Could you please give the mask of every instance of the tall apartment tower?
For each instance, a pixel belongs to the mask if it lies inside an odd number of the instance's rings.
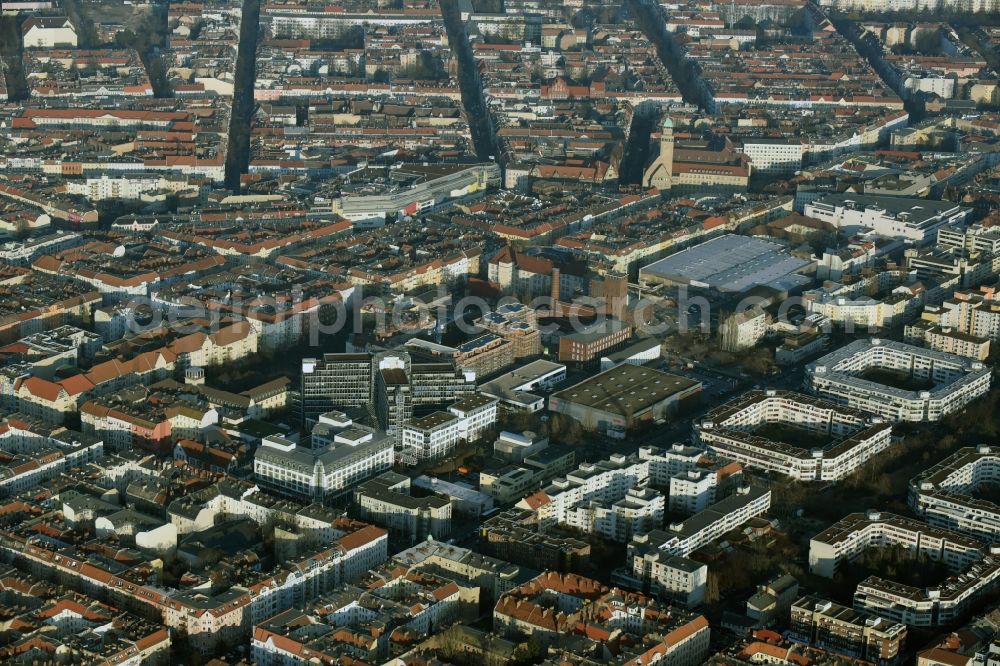
[[[673,123],[669,116],[665,116],[661,126],[660,147],[659,155],[645,171],[642,184],[647,187],[654,187],[661,190],[667,190],[671,188],[672,182],[672,173],[674,158],[674,146]]]

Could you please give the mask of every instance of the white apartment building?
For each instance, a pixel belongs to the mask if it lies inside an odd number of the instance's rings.
[[[388,536],[386,531],[373,526],[366,526],[352,533],[342,533],[335,540],[335,545],[314,555],[293,559],[288,565],[299,571],[298,575],[286,576],[283,581],[277,577],[271,579],[253,592],[250,603],[250,621],[255,623],[273,615],[280,610],[303,602],[346,582],[357,580],[370,570],[382,564],[388,556]]]
[[[615,454],[607,460],[591,463],[584,463],[564,477],[554,479],[550,485],[523,500],[517,506],[538,511],[540,523],[547,526],[567,523],[568,512],[578,505],[594,501],[610,503],[624,497],[630,489],[645,484],[649,477],[649,462],[634,455],[630,456]]]
[[[749,157],[754,172],[775,175],[792,175],[802,168],[808,145],[799,139],[776,139],[760,137],[762,138],[745,138],[742,143],[742,152]]]
[[[768,487],[757,484],[750,484],[739,488],[731,495],[714,504],[707,509],[681,522],[671,523],[665,530],[655,530],[633,537],[633,541],[644,544],[670,555],[685,557],[754,517],[764,514],[770,507],[771,493]]]
[[[106,174],[99,177],[89,177],[79,180],[66,180],[66,193],[84,196],[93,201],[112,199],[140,199],[145,195],[151,195],[158,192],[168,191],[174,193],[187,190],[196,190],[198,186],[188,183],[187,179],[167,175],[139,173],[141,174],[124,174],[111,177]]]
[[[690,515],[703,511],[722,497],[729,488],[738,484],[742,478],[742,465],[737,462],[720,462],[710,467],[699,467],[675,474],[669,479],[669,500],[668,505],[671,512]]]
[[[0,466],[0,490],[7,496],[37,487],[38,483],[73,468],[97,461],[103,456],[103,442],[99,439],[60,427],[54,428],[38,423],[32,423],[14,416],[0,424],[0,449],[5,455],[6,460]]]
[[[931,524],[966,534],[989,543],[1000,541],[1000,507],[991,502],[976,498],[975,493],[980,484],[1000,483],[1000,447],[982,445],[977,447],[965,447],[915,477],[910,483],[909,504],[914,511]]]
[[[478,395],[473,395],[450,406],[447,412],[436,412],[410,422],[402,427],[400,458],[405,464],[415,464],[420,461],[437,460],[443,459],[457,447],[460,442],[473,442],[496,424],[498,400]]]
[[[970,252],[984,252],[995,255],[1000,253],[1000,230],[996,227],[985,227],[980,224],[958,225],[941,227],[938,231],[938,246],[948,248],[963,249]]]
[[[715,454],[753,468],[779,473],[801,481],[835,481],[845,477],[891,445],[891,424],[882,418],[810,396],[788,391],[757,390],[746,393],[707,413],[696,427],[696,434],[701,444]],[[778,428],[781,439],[769,432]]]
[[[613,502],[605,502],[593,500],[579,504],[567,510],[565,514],[565,525],[591,534],[595,534],[616,542],[625,543],[634,535],[652,530],[662,524],[664,517],[665,498],[662,494],[648,487],[635,487],[628,490],[623,498]]]
[[[380,13],[376,15],[368,13],[320,12],[296,11],[298,10],[284,11],[280,7],[262,12],[262,19],[270,22],[272,33],[277,36],[297,38],[337,38],[355,28],[375,22],[379,25],[398,27],[428,23],[440,17],[423,13]]]
[[[614,454],[607,460],[583,464],[563,477],[553,479],[548,486],[523,498],[515,506],[535,512],[542,527],[565,525],[620,541],[626,541],[635,534],[654,529],[662,522],[667,499],[651,487],[670,488],[672,509],[691,513],[712,504],[701,516],[728,523],[732,519],[712,513],[716,506],[753,504],[757,515],[769,506],[769,491],[763,499],[755,486],[749,494],[745,488],[718,503],[718,498],[738,484],[743,470],[738,463],[714,461],[697,448],[675,444],[669,450],[643,446],[637,455]],[[742,509],[726,509],[739,513]],[[737,495],[742,499],[732,500]]]
[[[897,666],[903,662],[902,647],[906,639],[907,629],[905,625],[890,622],[883,618],[859,613],[852,609],[814,596],[806,596],[793,601],[789,609],[791,621],[788,639],[799,642],[845,657],[844,662],[859,661],[877,666]]]
[[[719,330],[720,345],[723,350],[735,352],[754,347],[767,334],[770,321],[768,314],[761,307],[755,307],[747,311],[733,314],[720,321]]]
[[[359,486],[354,492],[354,501],[360,511],[361,518],[372,522],[388,530],[391,537],[410,544],[424,541],[429,537],[438,540],[444,540],[451,536],[452,504],[450,500],[437,494],[419,498],[410,496],[410,477],[389,471]]]
[[[67,17],[29,17],[22,26],[22,39],[24,48],[54,48],[58,46],[75,48],[78,44],[77,31]]]
[[[944,301],[940,306],[925,308],[923,318],[961,333],[980,338],[992,340],[1000,340],[1000,297],[994,287],[982,287],[977,291],[955,291],[952,298]]]
[[[629,455],[615,454],[606,460],[581,464],[576,470],[553,480],[548,486],[524,499],[517,505],[532,510],[537,510],[543,525],[567,523],[567,512],[579,505],[595,501],[610,505],[625,497],[631,489],[653,485],[663,488],[669,487],[671,478],[709,463],[702,450],[675,444],[669,449],[648,446],[640,448],[638,454]]]
[[[703,466],[708,462],[702,449],[674,442],[669,448],[661,448],[653,446],[640,447],[638,454],[639,459],[649,463],[648,472],[650,483],[658,487],[669,487],[672,478]]]
[[[882,236],[905,239],[917,244],[926,244],[936,240],[938,231],[942,227],[962,223],[969,211],[947,201],[898,197],[851,194],[829,194],[804,206],[804,214],[831,224],[850,233],[869,229]]]
[[[987,360],[990,352],[991,340],[977,337],[966,334],[949,327],[936,326],[931,321],[922,320],[906,325],[904,331],[904,341],[909,344],[920,345],[932,350],[959,356],[982,362]]]
[[[910,11],[921,10],[933,11],[944,9],[971,13],[976,12],[982,12],[991,13],[1000,11],[1000,0],[820,0],[819,5],[826,7],[834,7],[844,10],[852,10],[872,12]]]
[[[0,247],[0,259],[6,263],[17,266],[27,266],[40,256],[54,253],[81,243],[83,238],[77,234],[62,230],[22,240],[6,240]]]
[[[921,306],[930,299],[943,297],[947,292],[927,288],[922,284],[918,284],[916,273],[905,270],[883,270],[868,275],[846,277],[844,283],[827,282],[818,288],[806,291],[803,295],[804,305],[808,312],[825,317],[834,323],[850,330],[886,328],[905,320],[916,318]]]
[[[808,312],[823,316],[841,327],[849,327],[853,330],[864,330],[873,331],[890,326],[908,311],[914,309],[911,305],[920,305],[916,299],[894,296],[889,299],[883,300],[867,296],[858,296],[852,297],[834,296],[824,293],[815,299],[806,301]]]
[[[343,494],[359,483],[391,468],[394,460],[392,440],[382,432],[354,423],[341,413],[331,412],[320,416],[317,426],[320,435],[309,447],[278,436],[266,436],[254,456],[254,476],[261,486],[279,493],[298,497],[319,499]]]
[[[813,392],[819,396],[850,407],[896,421],[926,422],[939,420],[945,416],[960,410],[971,401],[987,393],[991,383],[991,371],[981,363],[954,355],[916,347],[895,341],[874,338],[853,342],[809,364],[806,369],[807,380]],[[891,379],[894,385],[882,383]]]
[[[813,538],[810,543],[809,562],[811,573],[830,578],[834,576],[840,563],[854,559],[868,548],[893,546],[905,548],[911,555],[941,562],[954,574],[935,587],[917,588],[872,576],[859,585],[854,596],[855,610],[867,612],[910,626],[931,627],[953,623],[964,615],[971,605],[1000,582],[1000,561],[995,556],[1000,550],[959,533],[898,515],[870,511],[866,513],[851,514]]]
[[[905,547],[911,554],[943,562],[950,568],[959,569],[969,566],[982,557],[983,544],[976,539],[911,518],[885,512],[871,511],[865,513],[850,514],[810,540],[809,560],[810,572],[828,578],[833,578],[840,563],[853,560],[869,548],[893,546]]]
[[[704,564],[687,558],[667,554],[656,547],[654,541],[633,539],[629,544],[626,559],[626,568],[614,571],[613,581],[620,580],[622,584],[636,587],[643,591],[681,604],[689,608],[700,605],[704,600],[707,584],[708,567]]]

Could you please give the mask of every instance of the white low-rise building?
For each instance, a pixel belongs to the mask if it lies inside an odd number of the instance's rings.
[[[415,464],[422,461],[441,460],[454,450],[461,442],[473,442],[496,424],[497,418],[497,400],[478,395],[473,395],[450,406],[447,412],[436,412],[410,422],[402,427],[400,458],[405,464]]]
[[[54,17],[34,16],[29,18],[22,24],[22,39],[24,48],[39,48],[76,47],[78,43],[77,32],[71,21],[66,17]]]
[[[544,394],[566,379],[566,366],[546,360],[535,360],[480,385],[477,389],[478,394],[497,399],[506,409],[534,412],[544,409],[545,404]]]
[[[869,229],[882,236],[893,238],[902,238],[918,244],[924,244],[935,240],[940,227],[958,224],[965,220],[969,211],[951,202],[925,199],[915,199],[899,197],[850,194],[830,194],[805,205],[804,215],[832,224],[848,233]]]

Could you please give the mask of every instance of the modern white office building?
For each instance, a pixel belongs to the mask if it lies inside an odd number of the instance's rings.
[[[756,390],[744,394],[707,413],[695,427],[697,438],[712,453],[756,469],[779,473],[801,481],[835,481],[843,478],[888,447],[891,442],[891,423],[879,416],[873,416],[851,408],[792,391]]]
[[[480,385],[477,390],[479,394],[494,398],[505,408],[510,410],[536,412],[545,408],[545,393],[566,379],[566,366],[546,360],[535,360]]]
[[[401,461],[406,464],[415,464],[422,461],[443,459],[461,443],[474,441],[495,424],[497,419],[497,400],[474,394],[449,407],[447,412],[435,412],[404,425],[402,429],[402,444],[399,452]]]
[[[807,381],[813,392],[823,398],[896,421],[928,422],[938,420],[961,409],[970,402],[988,392],[991,380],[991,370],[980,362],[945,353],[917,347],[894,341],[874,338],[853,342],[809,364],[806,369]]]
[[[831,224],[847,233],[853,233],[867,229],[887,238],[901,238],[920,245],[936,240],[938,231],[941,227],[958,224],[965,220],[968,210],[948,201],[886,196],[874,196],[849,193],[827,195],[806,205],[804,211],[805,215]]]
[[[331,412],[320,416],[317,426],[319,436],[309,444],[301,444],[282,437],[272,436],[265,437],[254,455],[254,477],[263,488],[279,493],[304,498],[320,499],[345,493],[357,484],[391,468],[394,460],[393,443],[384,433],[353,422],[342,413]]]

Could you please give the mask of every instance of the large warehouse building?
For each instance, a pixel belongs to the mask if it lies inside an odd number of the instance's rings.
[[[641,269],[639,277],[640,282],[709,289],[727,293],[742,293],[759,286],[768,286],[780,291],[791,292],[809,285],[811,279],[802,274],[813,268],[813,262],[792,256],[779,244],[752,237],[728,234],[719,236],[655,262]]]
[[[626,431],[643,421],[653,421],[676,411],[681,403],[698,395],[701,389],[701,383],[687,378],[644,367],[627,364],[623,364],[600,373],[567,389],[554,393],[549,400],[550,411],[566,415],[580,422],[585,429],[594,430],[613,437],[624,437]]]

